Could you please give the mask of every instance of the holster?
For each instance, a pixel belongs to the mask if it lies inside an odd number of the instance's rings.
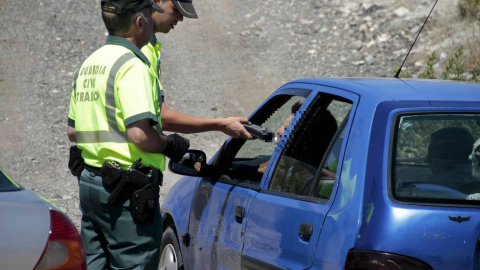
[[[159,194],[160,190],[159,185],[163,180],[163,176],[161,172],[157,169],[152,168],[151,179],[151,183],[147,184],[142,188],[133,192],[130,202],[130,211],[133,218],[136,223],[145,224],[150,224],[154,222],[155,213],[159,203]]]
[[[68,167],[73,175],[79,177],[84,168],[84,164],[85,166],[84,160],[81,155],[82,151],[83,150],[79,149],[76,145],[70,147],[70,154],[68,163]]]
[[[126,170],[121,169],[120,164],[113,161],[109,161],[105,162],[101,169],[102,182],[104,187],[113,189],[106,203],[113,206],[120,198],[124,198],[131,195],[130,200],[130,210],[132,217],[136,223],[145,224],[152,223],[154,219],[156,208],[159,203],[159,185],[163,185],[163,176],[160,170],[152,167],[140,167],[141,159],[134,163],[130,169]]]

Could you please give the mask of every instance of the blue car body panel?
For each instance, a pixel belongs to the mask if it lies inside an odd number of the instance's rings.
[[[219,182],[214,184],[204,179],[199,185],[195,194],[195,203],[192,207],[189,226],[189,232],[193,235],[189,249],[190,255],[190,259],[189,264],[191,268],[198,269],[234,269],[240,267],[245,227],[243,220],[236,217],[235,207],[241,207],[245,210],[244,215],[248,215],[248,211],[251,202],[257,191]]]
[[[253,265],[255,261],[267,263],[271,266],[282,267],[289,269],[305,269],[311,266],[317,241],[320,234],[324,217],[328,211],[329,206],[317,203],[276,196],[271,194],[263,193],[259,193],[256,197],[253,203],[248,217],[245,235],[243,255],[245,260],[250,260]],[[311,235],[307,236],[299,232],[301,224],[306,224],[310,225],[313,231]]]
[[[189,232],[194,243],[188,247],[181,244],[187,268],[198,269],[241,269],[246,259],[252,262],[268,262],[271,267],[294,269],[344,269],[347,252],[352,249],[373,250],[405,255],[424,261],[435,269],[479,269],[480,258],[480,210],[474,207],[425,205],[396,202],[390,193],[389,172],[394,121],[397,115],[412,112],[460,111],[480,113],[480,85],[472,83],[390,79],[337,79],[322,78],[297,80],[281,87],[270,98],[287,89],[310,89],[312,93],[302,106],[307,107],[318,91],[346,97],[354,102],[340,157],[339,170],[332,195],[328,201],[323,203],[280,196],[267,190],[272,174],[285,143],[281,141],[276,148],[258,189],[251,189],[194,178],[183,179],[172,188],[161,209],[173,216],[179,235]],[[284,231],[298,230],[300,223],[312,224],[313,232],[309,240],[298,234],[294,237]],[[245,208],[244,222],[240,223],[235,220],[235,206],[240,204]],[[461,223],[452,221],[451,217],[470,217],[469,221]],[[204,205],[195,205],[194,196],[204,196]],[[294,128],[291,124],[285,132],[289,135]],[[282,248],[286,241],[289,247]],[[291,123],[298,121],[299,115]],[[266,104],[267,99],[259,108]]]
[[[472,102],[445,102],[448,108],[440,107],[436,104],[429,106],[433,102],[385,102],[380,105],[374,121],[372,132],[371,141],[385,141],[379,147],[371,148],[369,154],[368,172],[365,178],[367,185],[364,191],[365,196],[364,207],[365,211],[364,218],[356,247],[359,249],[382,250],[414,257],[429,263],[435,269],[477,269],[478,265],[480,209],[476,208],[464,208],[457,206],[450,207],[444,206],[426,206],[415,204],[396,203],[388,192],[390,189],[388,181],[389,165],[389,149],[384,147],[389,145],[394,118],[399,113],[418,112],[455,111],[478,112],[479,108],[471,107]],[[453,222],[448,218],[458,216],[470,217],[469,222],[461,223]]]
[[[178,236],[179,238],[185,236],[188,231],[188,222],[190,213],[190,209],[198,182],[200,181],[200,178],[192,177],[183,177],[172,186],[167,195],[161,207],[161,210],[164,220],[171,216]],[[186,246],[181,243],[180,247],[184,256],[184,260],[188,260],[188,256],[189,254]],[[164,224],[164,229],[166,229]]]

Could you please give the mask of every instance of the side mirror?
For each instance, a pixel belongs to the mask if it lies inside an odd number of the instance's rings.
[[[203,151],[199,150],[188,150],[183,157],[179,162],[174,162],[170,160],[168,167],[171,172],[182,175],[201,177],[206,177],[213,178],[215,175],[213,168],[213,166],[207,164],[206,161],[207,160],[206,155]]]

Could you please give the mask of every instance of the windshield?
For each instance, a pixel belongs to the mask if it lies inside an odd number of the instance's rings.
[[[441,204],[480,204],[480,114],[437,113],[435,114],[407,115],[398,117],[395,129],[391,172],[392,190],[394,198],[400,201]]]
[[[0,192],[13,191],[21,190],[22,189],[21,186],[16,183],[12,180],[1,170],[0,171]]]

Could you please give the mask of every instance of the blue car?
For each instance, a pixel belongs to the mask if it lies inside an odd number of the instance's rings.
[[[160,267],[164,269],[374,269],[480,269],[480,84],[469,83],[394,79],[333,79],[322,78],[296,80],[284,85],[263,102],[248,118],[252,123],[262,127],[264,136],[254,140],[228,139],[208,163],[203,151],[189,151],[181,162],[168,164],[172,171],[186,175],[171,188],[162,206],[164,232],[163,236]]]

